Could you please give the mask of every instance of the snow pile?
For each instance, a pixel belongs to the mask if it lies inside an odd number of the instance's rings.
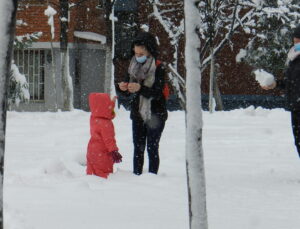
[[[74,34],[74,36],[82,39],[97,41],[103,43],[101,44],[105,44],[106,42],[106,37],[100,34],[99,34],[92,32],[87,32],[75,31]]]
[[[274,82],[275,84],[275,80],[273,75],[261,69],[257,69],[259,70],[254,71],[256,81],[258,81],[261,86],[269,86],[273,84]]]

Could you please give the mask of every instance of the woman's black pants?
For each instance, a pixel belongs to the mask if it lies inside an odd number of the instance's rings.
[[[134,153],[133,164],[134,168],[133,172],[137,175],[141,175],[143,171],[144,157],[144,152],[147,143],[147,149],[149,161],[149,172],[152,173],[157,174],[159,167],[159,144],[162,133],[165,125],[165,121],[161,119],[157,118],[152,118],[150,122],[145,123],[142,119],[133,119],[132,122],[133,133]]]
[[[294,136],[295,144],[296,145],[299,156],[300,158],[300,111],[291,111],[291,115],[292,127]]]

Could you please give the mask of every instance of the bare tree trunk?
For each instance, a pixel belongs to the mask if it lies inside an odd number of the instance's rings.
[[[12,54],[13,48],[13,44],[15,32],[16,14],[18,2],[17,0],[8,0],[0,2],[0,6],[2,12],[6,12],[7,20],[4,19],[2,14],[2,20],[0,20],[2,30],[3,28],[6,31],[1,31],[1,41],[3,50],[1,50],[0,57],[0,103],[1,101],[0,114],[1,118],[0,125],[0,175],[1,179],[0,184],[1,185],[0,190],[1,194],[0,195],[0,229],[3,229],[3,189],[4,167],[5,140],[6,126],[7,100],[7,96],[9,76],[9,72],[11,65]]]
[[[216,72],[215,59],[215,55],[214,57],[213,52],[214,48],[212,46],[210,54],[211,55],[210,70],[209,92],[209,112],[212,113],[215,108],[216,111],[220,111],[223,110],[223,104],[220,91],[218,86]],[[212,102],[214,101],[215,103]]]
[[[108,93],[112,93],[115,94],[115,92],[111,90],[113,85],[114,79],[114,68],[112,58],[113,60],[114,50],[114,36],[113,32],[114,28],[114,21],[113,9],[115,1],[116,0],[105,0],[104,2],[105,18],[107,33],[107,38],[106,43],[107,47],[106,52],[106,61],[105,82],[105,86],[104,91]]]
[[[73,97],[73,89],[71,77],[69,75],[68,51],[68,37],[67,33],[68,29],[68,19],[69,5],[68,0],[60,0],[60,8],[61,16],[60,14],[61,27],[60,42],[61,64],[62,85],[63,95],[63,110],[68,111],[72,110],[73,108],[73,103],[72,105]]]
[[[56,70],[55,65],[56,67],[56,61],[54,53],[54,48],[53,43],[54,37],[52,34],[51,36],[50,44],[51,48],[51,72],[53,87],[53,94],[55,95],[54,110],[55,111],[59,110],[58,109],[57,89],[56,78]],[[50,6],[50,4],[49,0],[47,0],[47,5]]]
[[[213,91],[215,80],[214,81],[215,69],[215,59],[213,53],[213,47],[211,47],[211,51],[210,53],[211,57],[210,68],[210,73],[209,90],[209,112],[212,113],[214,108],[214,103],[213,99],[214,99],[213,95]]]
[[[51,75],[52,77],[53,89],[55,97],[54,111],[57,111],[58,109],[58,105],[57,92],[56,75],[56,59],[54,53],[53,40],[50,41],[51,49]]]
[[[201,26],[197,23],[200,16],[197,7],[198,0],[184,0],[185,14],[185,27],[186,45],[185,50],[186,72],[186,132],[186,156],[187,176],[187,180],[189,203],[190,229],[208,229],[206,202],[206,191],[204,162],[202,146],[202,120],[201,97],[201,81],[200,60],[198,51],[200,47],[200,41],[196,31]]]
[[[69,69],[68,54],[68,50],[64,50],[62,51],[61,52],[61,59],[62,57],[61,64],[62,83],[63,93],[63,110],[68,111],[72,110],[73,108],[73,91],[72,80],[69,75]]]
[[[223,103],[220,90],[219,89],[217,81],[217,76],[215,73],[214,76],[213,81],[214,79],[213,86],[214,86],[213,89],[213,95],[215,99],[216,105],[216,111],[220,111],[224,110]]]
[[[110,93],[111,91],[111,84],[113,79],[112,78],[113,73],[112,70],[112,51],[111,47],[107,47],[106,50],[106,54],[105,69],[105,73],[104,88],[104,92],[106,93]]]

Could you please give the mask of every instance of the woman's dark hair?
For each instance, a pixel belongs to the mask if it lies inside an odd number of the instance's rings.
[[[300,39],[300,24],[294,29],[293,36],[295,38],[296,38]]]
[[[134,56],[134,52],[133,50],[135,46],[145,46],[148,52],[156,59],[158,54],[157,52],[157,48],[158,46],[156,40],[156,39],[151,33],[145,32],[139,32],[138,34],[132,43],[131,47],[132,51],[132,56]]]

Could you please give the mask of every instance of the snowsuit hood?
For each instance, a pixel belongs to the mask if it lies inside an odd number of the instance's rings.
[[[89,96],[89,104],[92,115],[94,117],[98,118],[113,119],[115,116],[114,110],[115,104],[110,98],[109,94],[103,93],[91,93]]]

